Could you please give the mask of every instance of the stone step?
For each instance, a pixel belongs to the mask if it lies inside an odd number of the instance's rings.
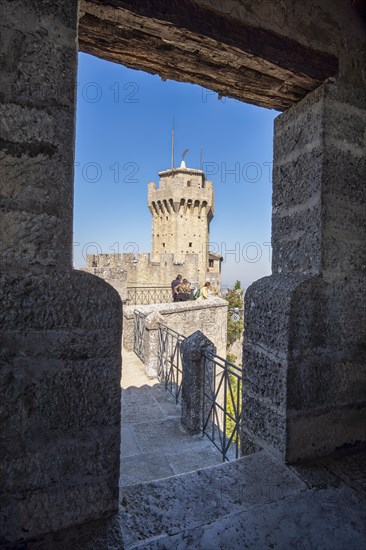
[[[121,488],[120,510],[113,516],[46,535],[26,543],[27,550],[68,550],[73,547],[79,550],[223,550],[234,549],[265,550],[272,549],[321,550],[363,550],[366,546],[366,508],[365,453],[329,458],[317,463],[287,467],[263,451],[239,460],[152,482],[147,482]]]
[[[297,475],[288,468],[277,463],[274,459],[264,452],[260,452],[241,459],[152,482],[148,482],[124,487],[121,496],[120,525],[122,530],[124,546],[128,550],[139,548],[178,548],[172,540],[175,536],[176,542],[193,530],[222,521],[227,517],[279,500],[299,494],[307,488]],[[164,546],[164,539],[168,545],[171,541],[172,546]]]

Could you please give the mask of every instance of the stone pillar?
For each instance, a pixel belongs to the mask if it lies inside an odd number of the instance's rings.
[[[71,270],[76,69],[77,65],[77,0],[70,0],[66,3],[16,0],[1,3],[2,76],[0,93],[1,105],[1,135],[2,219],[0,233],[2,237],[1,312],[2,338],[0,384],[0,410],[1,418],[0,531],[3,542],[24,539],[111,514],[118,506],[118,493],[120,438],[120,375],[121,303],[116,291],[103,281],[87,273]]]
[[[128,309],[128,307],[124,307],[123,320],[123,325],[122,344],[124,349],[129,352],[133,352],[134,348],[134,312],[132,308]]]
[[[154,311],[145,318],[145,326],[143,342],[144,350],[144,369],[147,376],[152,378],[157,377],[158,371],[158,363],[159,331],[158,332],[159,323],[164,323],[164,318],[158,311]]]
[[[365,139],[366,105],[365,91],[342,82],[328,81],[275,120],[272,238],[273,242],[273,275],[255,282],[246,292],[243,401],[244,412],[242,449],[245,454],[264,446],[283,460],[290,462],[329,453],[340,447],[353,445],[366,440],[365,371],[366,356],[364,343],[365,339],[366,313],[364,294],[366,257],[365,236],[366,218],[366,156]]]
[[[205,381],[204,372],[204,352],[208,351],[212,353],[216,353],[216,349],[213,343],[198,330],[184,340],[181,345],[182,359],[182,407],[181,422],[185,429],[192,435],[202,433],[203,407],[203,393]]]

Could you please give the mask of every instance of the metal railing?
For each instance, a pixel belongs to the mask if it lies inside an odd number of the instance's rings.
[[[203,432],[222,453],[223,461],[230,460],[239,457],[240,447],[240,432],[242,413],[242,369],[222,358],[209,352],[205,352],[204,357],[204,379],[203,404]]]
[[[158,344],[158,378],[160,382],[164,384],[166,389],[170,391],[175,398],[176,402],[181,404],[182,370],[181,344],[185,338],[185,337],[173,330],[159,323]]]
[[[172,301],[172,295],[170,286],[160,286],[148,287],[137,286],[133,287],[127,287],[127,303],[133,305],[137,305],[159,303],[167,303]]]
[[[133,348],[135,353],[140,358],[143,363],[144,361],[144,338],[145,322],[146,314],[143,313],[137,310],[134,310],[134,344]]]

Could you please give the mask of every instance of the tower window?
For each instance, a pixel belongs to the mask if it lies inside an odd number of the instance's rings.
[[[192,247],[192,242],[189,242],[189,247]]]
[[[214,267],[214,260],[210,259],[209,260],[209,267],[212,268]]]
[[[187,183],[187,187],[191,187],[191,180],[188,180]]]
[[[165,249],[165,243],[162,243],[162,244]]]

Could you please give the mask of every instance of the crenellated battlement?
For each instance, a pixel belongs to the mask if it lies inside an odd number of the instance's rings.
[[[153,181],[148,184],[148,206],[152,216],[152,256],[155,261],[163,253],[174,253],[176,259],[182,262],[186,255],[197,254],[199,269],[201,274],[205,273],[208,266],[209,225],[214,215],[214,194],[212,181],[206,179],[203,171],[185,167],[183,163],[181,167],[163,171],[159,173],[160,180],[158,187]]]

